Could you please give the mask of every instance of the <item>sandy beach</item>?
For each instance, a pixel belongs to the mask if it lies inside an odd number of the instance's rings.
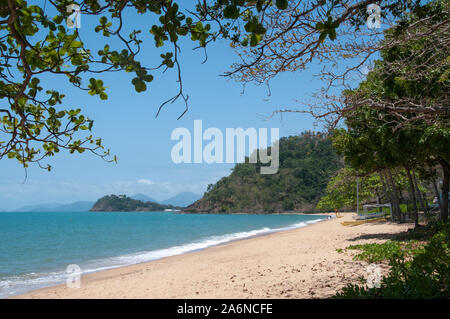
[[[146,263],[89,274],[82,277],[80,288],[69,288],[64,285],[39,289],[14,298],[323,298],[330,297],[348,283],[358,283],[361,276],[365,278],[367,263],[353,260],[354,251],[337,252],[337,249],[343,249],[350,245],[385,241],[394,234],[409,229],[411,224],[400,225],[387,222],[368,223],[355,226],[342,226],[342,222],[352,220],[352,213],[347,213],[341,218],[335,218],[301,228],[233,242],[182,255],[169,257]]]

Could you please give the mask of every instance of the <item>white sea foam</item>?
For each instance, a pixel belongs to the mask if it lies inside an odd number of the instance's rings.
[[[139,252],[131,254],[97,260],[93,260],[80,265],[83,274],[91,273],[114,268],[151,261],[171,256],[178,255],[199,250],[233,241],[262,235],[281,231],[304,227],[327,219],[319,218],[317,219],[296,223],[285,227],[275,228],[264,227],[260,229],[217,236],[211,236],[204,239],[190,243],[157,250]],[[41,273],[32,273],[25,275],[10,277],[0,281],[0,298],[20,294],[32,290],[54,285],[65,283],[68,275],[64,270],[59,272]]]

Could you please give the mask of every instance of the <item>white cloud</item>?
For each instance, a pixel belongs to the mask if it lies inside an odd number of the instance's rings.
[[[143,184],[150,185],[156,184],[152,181],[147,179],[140,179],[136,182]]]

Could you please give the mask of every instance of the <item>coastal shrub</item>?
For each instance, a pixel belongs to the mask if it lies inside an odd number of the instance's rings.
[[[384,261],[388,261],[396,257],[408,258],[412,254],[418,249],[420,249],[420,243],[416,241],[412,241],[405,243],[397,241],[389,240],[384,243],[380,244],[373,243],[371,244],[357,245],[353,245],[346,248],[354,251],[354,249],[361,250],[361,252],[354,256],[354,260],[362,260],[366,261],[370,263],[378,263]]]
[[[401,240],[405,241],[410,240],[427,240],[431,239],[434,235],[439,232],[443,232],[449,234],[450,232],[450,223],[441,221],[439,218],[435,218],[429,220],[426,225],[417,228],[411,229],[406,232],[400,234],[396,236],[395,240]]]
[[[410,250],[399,249],[399,246],[389,246],[390,244],[381,249],[385,252],[385,256],[388,257],[390,268],[389,274],[382,279],[379,288],[368,288],[364,285],[359,285],[349,284],[336,294],[334,298],[450,298],[449,286],[450,284],[450,265],[449,236],[448,227],[446,229],[435,234],[427,244],[419,248],[414,248]],[[376,249],[370,248],[372,252],[370,256],[373,260],[381,258],[382,253],[373,253]],[[412,254],[410,258],[404,258],[408,252]],[[387,247],[393,250],[385,249]]]

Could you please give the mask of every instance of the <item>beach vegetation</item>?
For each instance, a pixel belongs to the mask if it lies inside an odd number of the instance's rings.
[[[352,245],[346,248],[348,250],[357,250],[362,251],[353,257],[354,260],[362,260],[366,261],[370,263],[377,263],[384,261],[389,260],[397,256],[401,255],[405,258],[411,257],[415,253],[417,249],[420,249],[421,245],[419,242],[413,241],[405,242],[407,243],[391,240],[381,244],[374,243],[370,244],[356,245]]]
[[[359,284],[349,284],[336,294],[334,298],[450,298],[450,225],[439,221],[435,221],[424,227],[409,231],[394,239],[381,244],[371,244],[350,246],[346,249],[356,249],[360,251],[354,258],[371,263],[379,263],[386,262],[389,266],[389,273],[381,279],[379,287],[369,287],[363,282]],[[420,241],[415,239],[420,237]]]

